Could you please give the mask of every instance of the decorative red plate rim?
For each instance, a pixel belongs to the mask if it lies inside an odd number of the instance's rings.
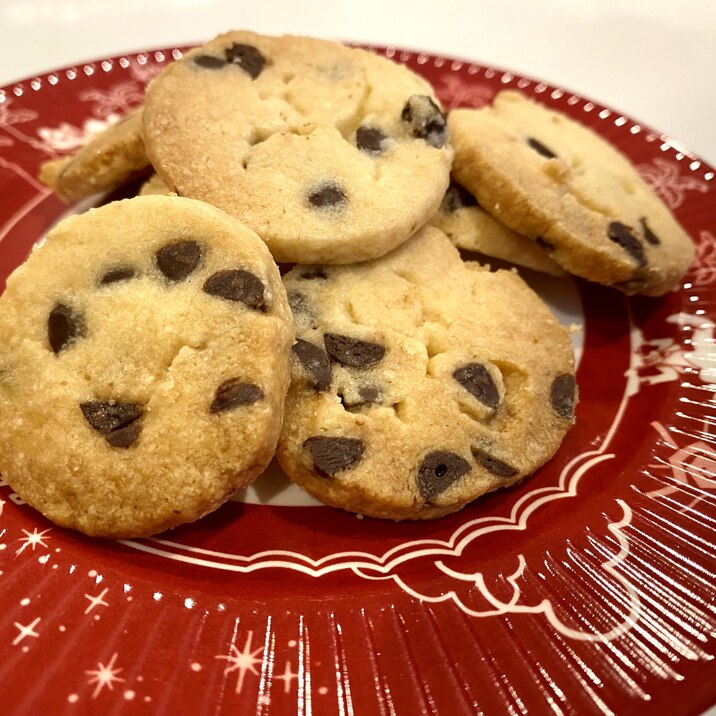
[[[697,712],[716,701],[713,664],[714,646],[712,525],[716,468],[713,445],[715,367],[713,306],[716,278],[716,211],[712,202],[714,170],[681,144],[581,96],[511,72],[466,61],[388,47],[374,49],[430,78],[446,106],[482,106],[500,89],[515,88],[588,124],[627,153],[696,240],[699,255],[681,290],[661,300],[624,297],[594,286],[579,285],[587,319],[578,423],[557,457],[523,488],[497,495],[429,529],[423,525],[388,528],[355,528],[342,513],[323,508],[233,504],[201,527],[150,540],[99,544],[53,527],[0,485],[0,597],[6,606],[0,624],[7,653],[0,667],[8,712],[97,710],[191,713],[199,712],[316,713],[636,712],[649,705],[663,711]],[[59,147],[72,148],[97,124],[141,101],[141,86],[182,50],[164,49],[108,58],[52,72],[0,89],[0,178],[7,200],[0,212],[0,276],[5,276],[64,210],[34,178],[38,163]],[[234,524],[270,527],[279,539],[262,536],[230,550],[214,536],[230,534]],[[281,536],[296,534],[287,514],[304,530],[320,515],[326,531],[293,551],[281,545]],[[332,528],[338,551],[322,544]],[[93,103],[93,120],[82,103]],[[55,127],[39,126],[42,116]]]

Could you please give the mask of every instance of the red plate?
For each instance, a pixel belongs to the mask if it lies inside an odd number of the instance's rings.
[[[714,456],[716,357],[713,351],[716,286],[716,216],[714,170],[677,143],[577,95],[494,68],[390,48],[378,51],[426,75],[448,107],[483,105],[501,88],[516,88],[594,128],[628,154],[698,243],[698,259],[679,291],[661,299],[632,298],[579,281],[537,285],[564,319],[585,322],[578,377],[581,395],[576,424],[554,459],[521,486],[496,493],[452,516],[431,523],[395,524],[357,517],[312,503],[274,474],[263,478],[243,501],[230,502],[209,518],[153,539],[118,542],[92,540],[52,526],[4,485],[0,486],[0,677],[3,713],[341,714],[608,713],[698,713],[716,701],[713,532],[716,461]],[[43,75],[0,91],[0,283],[66,209],[34,178],[40,162],[73,149],[118,114],[141,102],[144,84],[180,51],[166,50],[108,59]]]

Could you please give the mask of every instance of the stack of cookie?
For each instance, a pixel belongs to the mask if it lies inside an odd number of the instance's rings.
[[[462,261],[455,245],[557,275],[567,271],[630,291],[657,294],[673,289],[692,257],[692,243],[620,155],[584,129],[516,94],[504,93],[486,110],[456,110],[447,121],[429,84],[406,68],[364,51],[316,39],[231,32],[189,53],[165,69],[148,87],[144,106],[72,157],[43,165],[40,177],[67,202],[116,187],[142,171],[154,173],[136,198],[108,204],[61,223],[10,279],[0,310],[0,420],[6,440],[0,449],[0,472],[21,496],[59,524],[106,537],[146,535],[198,518],[257,477],[274,453],[291,479],[327,504],[366,515],[397,520],[433,518],[456,511],[480,495],[521,480],[553,456],[573,421],[577,391],[568,332],[515,272]],[[291,264],[281,281],[276,263]]]

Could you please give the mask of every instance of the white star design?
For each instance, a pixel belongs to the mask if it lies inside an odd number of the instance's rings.
[[[23,552],[27,546],[31,546],[34,553],[36,546],[48,547],[44,540],[50,538],[44,535],[51,530],[49,528],[39,533],[36,527],[32,533],[22,529],[26,536],[25,538],[21,538],[20,541],[24,544],[15,552],[16,556]]]
[[[284,693],[288,693],[291,688],[291,681],[299,675],[291,670],[290,662],[287,661],[282,675],[274,676],[275,680],[280,680],[284,681]]]
[[[92,596],[88,594],[84,595],[90,602],[83,613],[88,614],[94,607],[102,605],[107,606],[109,605],[103,599],[107,592],[109,588],[105,588],[100,594],[96,596]]]
[[[249,631],[247,637],[246,643],[242,652],[239,651],[235,645],[231,644],[231,654],[227,656],[225,655],[218,655],[214,658],[228,660],[231,665],[226,667],[223,674],[227,674],[232,671],[238,670],[238,676],[236,688],[236,693],[240,693],[242,689],[245,675],[248,670],[255,675],[259,672],[255,671],[254,665],[263,662],[262,658],[256,658],[256,655],[263,652],[263,646],[251,652],[251,641],[253,632]]]
[[[92,695],[94,700],[106,685],[110,691],[113,690],[113,682],[123,682],[124,679],[116,676],[123,668],[114,668],[114,664],[118,655],[115,651],[107,666],[98,661],[98,669],[94,670],[88,670],[85,672],[93,678],[88,679],[88,684],[97,684]]]
[[[14,623],[15,627],[20,631],[13,641],[13,645],[16,645],[26,637],[38,637],[39,635],[34,631],[34,627],[38,624],[41,619],[38,617],[28,625],[23,625],[18,622]]]

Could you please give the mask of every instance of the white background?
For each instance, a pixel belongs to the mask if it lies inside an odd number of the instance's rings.
[[[219,0],[0,0],[0,28],[2,35],[0,86],[63,66],[130,51],[199,43],[230,29],[251,29],[271,34],[294,33],[416,49],[473,60],[537,78],[589,97],[679,141],[713,165],[716,161],[716,0],[472,0],[363,0],[353,3],[318,0],[266,1]]]

